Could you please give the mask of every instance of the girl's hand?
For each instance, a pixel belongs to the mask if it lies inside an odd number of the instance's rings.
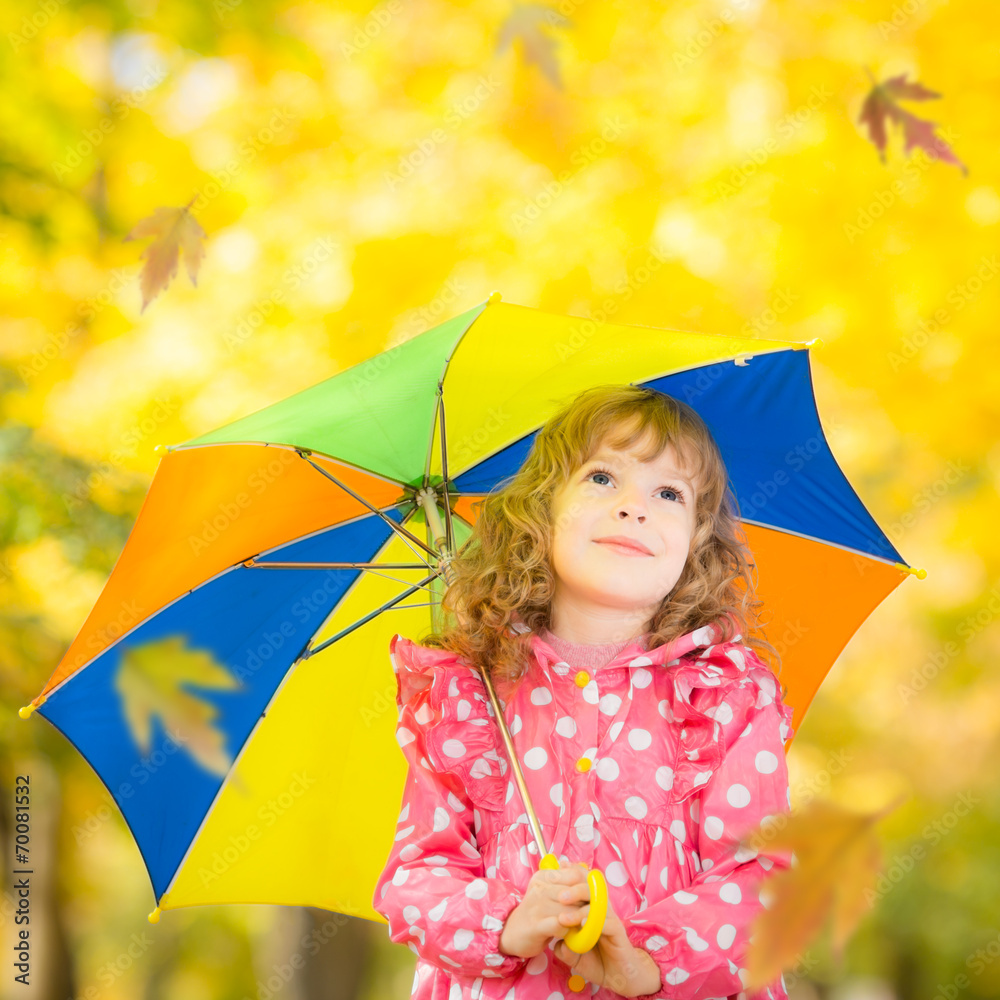
[[[659,969],[649,953],[632,945],[627,936],[625,928],[609,900],[604,929],[598,941],[590,951],[580,954],[572,951],[563,940],[559,940],[553,949],[553,954],[576,974],[595,984],[608,987],[623,997],[633,997],[658,992],[662,984]],[[578,922],[583,924],[590,906],[580,910]],[[589,900],[589,888],[584,880],[585,899]]]
[[[499,950],[504,954],[528,958],[540,954],[553,939],[561,940],[568,930],[580,922],[579,915],[589,897],[586,870],[578,864],[562,863],[559,869],[540,869],[531,876],[523,900],[509,913],[500,937]]]

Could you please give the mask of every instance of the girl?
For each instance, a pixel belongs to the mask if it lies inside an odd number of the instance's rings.
[[[741,835],[791,806],[783,744],[793,735],[792,712],[781,700],[774,674],[753,649],[775,651],[762,639],[740,636],[756,609],[735,506],[718,446],[694,409],[656,390],[606,385],[583,393],[542,427],[524,464],[505,488],[485,498],[471,538],[453,562],[455,575],[441,608],[455,622],[417,644],[396,634],[389,648],[398,683],[398,740],[409,765],[396,836],[372,903],[388,922],[391,940],[407,944],[418,956],[411,997],[438,1000],[483,997],[558,1000],[582,989],[599,998],[787,1000],[783,977],[748,998],[744,986],[749,925],[761,910],[760,883],[765,873],[791,865],[790,852],[760,853],[739,843]],[[482,679],[471,663],[487,663],[547,845],[561,862],[558,870],[538,870],[538,852]],[[608,883],[609,905],[602,936],[592,950],[578,956],[561,938],[589,915],[586,870],[600,868]]]

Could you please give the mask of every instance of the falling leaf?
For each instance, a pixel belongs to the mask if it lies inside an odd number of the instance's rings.
[[[774,981],[785,969],[794,966],[800,955],[821,931],[828,918],[832,917],[832,951],[839,962],[846,942],[861,917],[870,909],[869,893],[878,876],[881,863],[881,845],[873,825],[901,803],[898,799],[875,813],[858,813],[846,810],[833,803],[813,800],[808,807],[790,814],[782,814],[783,826],[770,822],[748,833],[741,843],[762,852],[791,850],[795,863],[763,879],[759,889],[769,902],[751,925],[752,942],[747,951],[748,980],[743,988],[750,994]]]
[[[212,703],[183,689],[180,685],[188,683],[205,688],[232,690],[241,686],[239,681],[208,652],[186,648],[185,637],[176,635],[164,639],[126,648],[122,655],[114,686],[122,697],[124,717],[136,742],[144,754],[149,753],[153,714],[158,715],[165,730],[207,770],[223,776],[229,772],[232,761],[225,748],[225,733],[212,724],[218,710]]]
[[[946,141],[934,134],[935,122],[920,119],[897,104],[898,99],[919,100],[938,98],[942,95],[927,89],[917,82],[907,83],[905,73],[889,78],[878,85],[868,69],[873,85],[865,100],[858,121],[867,125],[870,139],[879,151],[880,160],[884,165],[887,138],[886,119],[890,118],[903,126],[905,142],[904,152],[908,153],[915,146],[925,150],[929,155],[959,165],[964,175],[968,175],[968,169],[955,155]]]
[[[177,272],[179,253],[183,250],[187,271],[193,284],[197,285],[197,273],[204,254],[204,248],[200,242],[207,235],[189,210],[195,199],[193,197],[188,204],[180,208],[158,207],[153,214],[140,221],[125,237],[125,241],[150,237],[155,238],[140,255],[146,258],[141,274],[141,286],[143,298],[142,312],[154,297],[166,287]]]
[[[539,24],[543,21],[551,25],[571,27],[571,22],[563,15],[553,9],[537,4],[521,4],[515,6],[501,26],[498,35],[496,53],[502,52],[515,36],[521,39],[527,63],[535,63],[555,86],[563,89],[554,50],[555,41],[540,29]]]

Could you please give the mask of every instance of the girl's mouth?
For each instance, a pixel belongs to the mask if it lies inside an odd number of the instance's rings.
[[[609,550],[621,555],[632,557],[648,558],[650,554],[640,551],[633,547],[614,542],[600,541],[596,543],[601,545]]]

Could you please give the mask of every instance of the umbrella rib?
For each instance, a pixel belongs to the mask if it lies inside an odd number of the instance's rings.
[[[454,554],[455,543],[448,485],[448,468],[447,441],[445,419],[445,410],[442,391],[439,385],[440,439],[443,480],[442,484],[446,527],[446,547],[449,554]]]
[[[842,550],[849,553],[896,567],[902,566],[908,570],[912,569],[905,563],[901,563],[889,557],[879,555],[814,535],[810,535],[793,529],[749,518],[742,518],[743,523],[810,541]]]
[[[427,585],[437,577],[438,573],[432,573],[419,583],[412,586],[396,597],[370,612],[355,622],[317,646],[309,647],[301,654],[300,659],[304,660],[314,655],[368,622],[383,612],[393,608],[408,597]]]
[[[410,545],[407,536],[414,537],[410,532],[398,525],[391,519],[385,518],[390,523],[397,532],[402,542],[408,547],[415,557],[419,558],[421,554],[414,550],[412,545]],[[417,538],[418,543],[434,556],[439,557],[435,551]],[[427,560],[423,564],[424,567],[428,567]]]
[[[357,500],[375,514],[382,518],[390,527],[402,537],[404,541],[408,538],[434,557],[438,557],[438,553],[416,536],[388,517],[382,512],[352,490],[345,484],[310,459],[304,449],[296,449],[298,454],[315,469]]]
[[[473,319],[462,331],[455,342],[451,345],[443,362],[441,372],[437,385],[437,393],[440,398],[443,391],[443,382],[448,372],[451,360],[460,346],[464,341],[472,328],[483,313],[484,309],[494,300],[492,294],[482,305],[481,309]],[[430,464],[433,447],[433,429],[428,444],[425,462],[423,487],[427,487],[429,483]]]
[[[412,564],[402,563],[389,563],[316,561],[302,562],[258,562],[255,556],[243,562],[245,568],[266,569],[364,569],[368,570],[379,569],[428,569],[426,562]]]
[[[266,569],[320,569],[324,568],[347,569],[358,569],[365,570],[386,580],[405,586],[409,585],[409,581],[400,579],[378,570],[393,569],[427,569],[426,563],[411,564],[347,563],[324,562],[312,563],[258,563],[251,559],[242,564],[247,568]],[[431,601],[428,605],[411,605],[406,607],[430,606],[436,602]],[[416,584],[417,588],[426,589],[424,584]]]
[[[265,569],[321,569],[325,568],[344,569],[361,569],[387,580],[404,586],[408,585],[409,581],[397,578],[378,570],[395,569],[427,569],[426,563],[414,564],[396,563],[382,564],[378,563],[310,562],[301,563],[283,562],[259,563],[251,559],[243,563],[246,568]],[[415,585],[422,588],[423,584]]]
[[[408,585],[408,581],[396,578],[385,573],[380,573],[374,568],[369,568],[368,572],[379,577],[401,585]],[[421,589],[427,589],[425,583],[413,585]],[[417,567],[404,567],[407,568],[417,568],[426,569],[425,565]],[[372,564],[376,566],[377,564]]]

